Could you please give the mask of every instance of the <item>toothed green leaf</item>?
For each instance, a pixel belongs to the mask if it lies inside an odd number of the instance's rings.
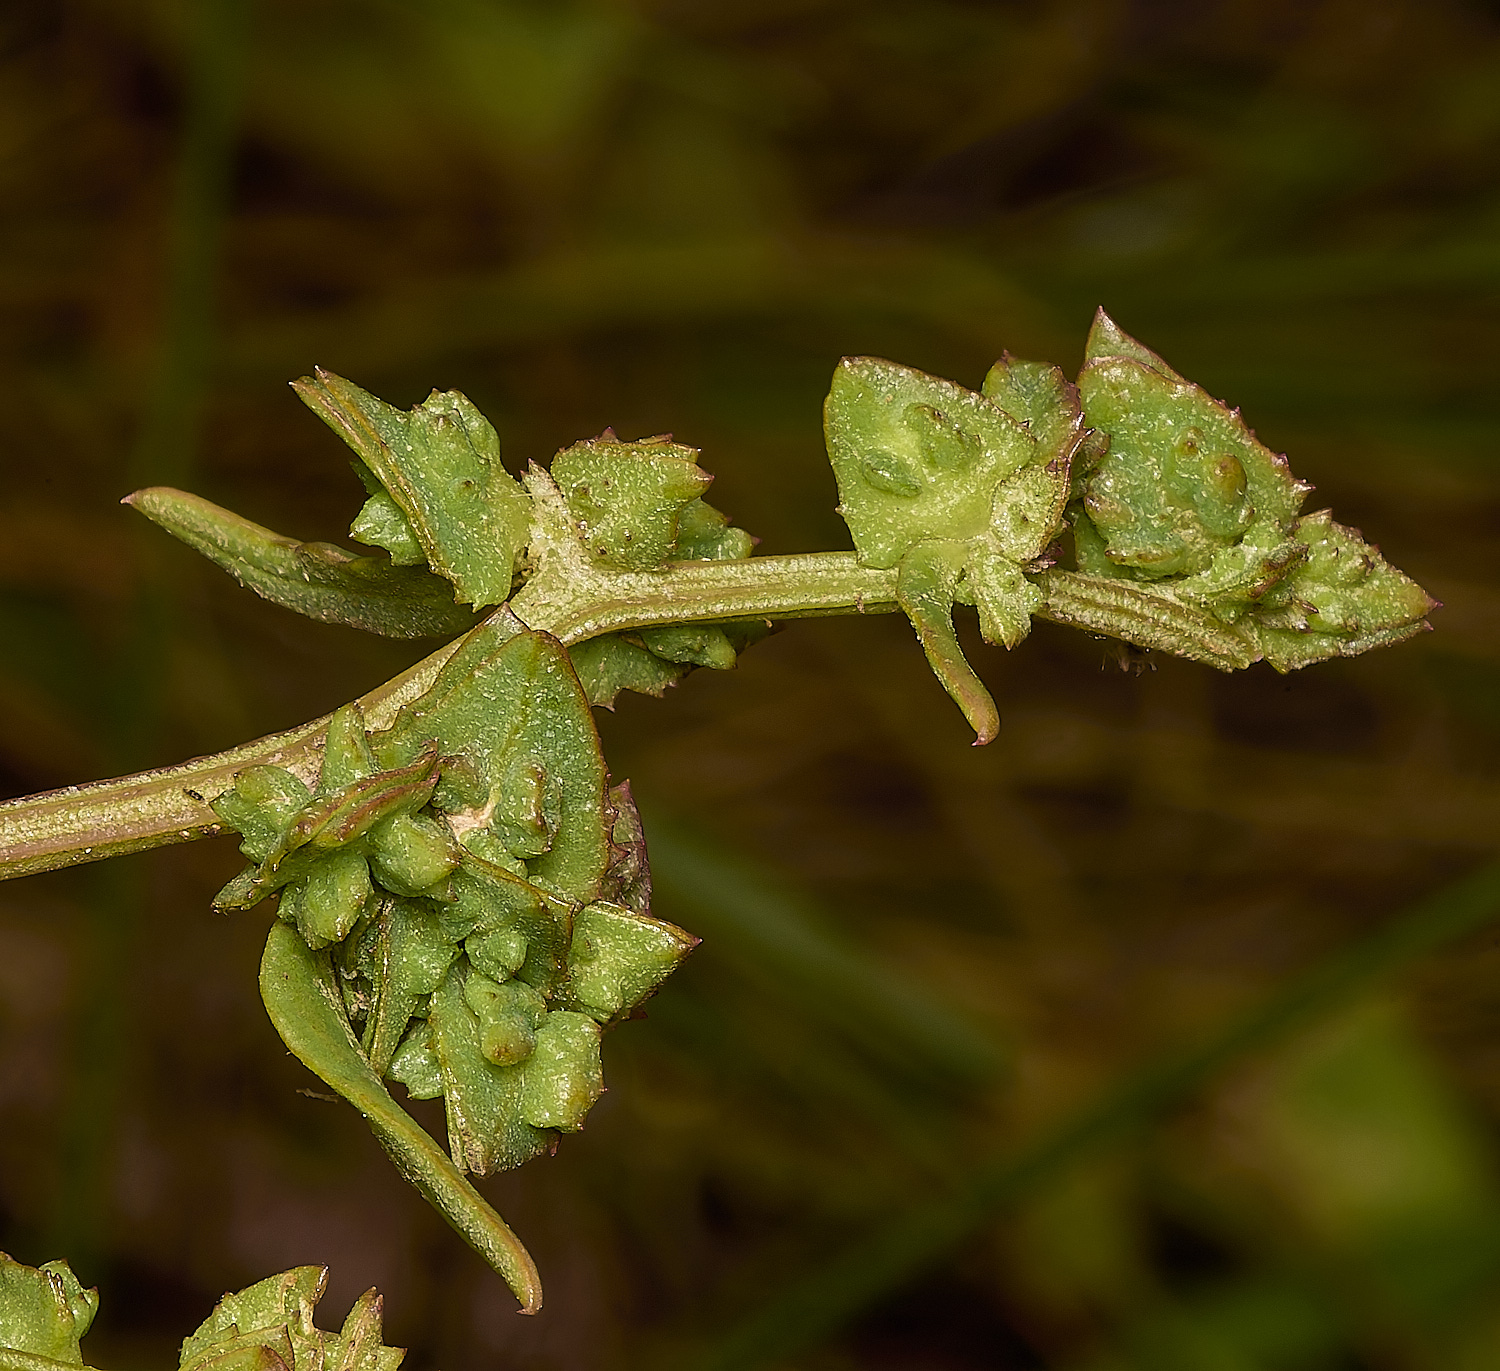
[[[700,941],[676,926],[628,908],[601,902],[586,907],[576,917],[569,959],[569,977],[562,996],[567,1007],[583,1012],[606,1025],[644,1002]]]
[[[877,567],[899,566],[898,595],[937,675],[968,717],[982,743],[994,737],[1000,721],[992,701],[962,656],[951,624],[954,600],[979,605],[985,638],[1011,647],[1023,639],[1043,598],[1024,575],[1045,565],[1072,490],[1072,465],[1087,436],[1076,391],[1055,367],[1015,360],[1006,355],[989,371],[982,394],[880,359],[852,357],[839,364],[825,408],[825,429],[844,514],[862,562]]]
[[[464,767],[445,770],[434,797],[437,809],[447,815],[485,815],[475,826],[493,830],[525,862],[529,878],[571,901],[593,899],[608,862],[608,834],[604,816],[605,770],[588,702],[563,648],[553,639],[525,631],[515,619],[496,616],[466,637],[425,695],[402,710],[390,730],[371,739],[376,754],[387,767],[407,766],[434,737],[462,754]],[[524,824],[511,808],[523,799],[516,788],[524,783],[532,786]]]
[[[988,531],[998,485],[1032,461],[1038,445],[1020,422],[991,401],[955,384],[880,358],[845,358],[837,368],[825,407],[825,430],[829,454],[838,483],[841,512],[850,529],[862,563],[881,568],[893,567],[912,546],[929,541],[964,542]]]
[[[1111,566],[1145,578],[1179,576],[1178,594],[1203,600],[1252,599],[1304,554],[1293,538],[1293,521],[1308,488],[1292,476],[1285,459],[1262,446],[1239,416],[1119,330],[1101,311],[1094,325],[1079,383],[1087,422],[1109,436],[1109,449],[1085,484],[1083,505]]]
[[[409,411],[399,410],[330,372],[321,370],[293,384],[303,401],[341,435],[388,494],[389,502],[377,492],[354,523],[355,536],[386,546],[397,559],[410,559],[414,537],[431,569],[452,583],[458,600],[476,607],[499,604],[509,596],[514,572],[530,535],[530,499],[502,465],[498,439],[492,426],[459,391],[437,392]]]
[[[685,507],[695,504],[713,479],[696,465],[697,450],[660,439],[620,442],[609,431],[602,437],[576,444],[558,453],[551,465],[551,475],[561,491],[584,547],[597,562],[617,570],[644,570],[661,565],[673,555],[679,535],[679,519]],[[692,539],[704,539],[709,521],[696,509],[689,526]]]
[[[322,1362],[323,1340],[332,1336],[315,1329],[311,1313],[326,1289],[327,1268],[307,1265],[264,1280],[236,1294],[225,1295],[208,1318],[182,1345],[180,1361],[181,1371],[201,1371],[210,1366],[222,1365],[226,1357],[258,1350],[274,1354],[289,1371],[310,1371]]]
[[[618,634],[609,634],[580,643],[568,650],[589,702],[593,705],[612,708],[619,693],[624,690],[660,697],[667,687],[682,679],[691,668],[690,664],[666,660],[654,654],[641,643]]]
[[[135,492],[127,502],[263,598],[311,618],[399,638],[456,634],[474,625],[474,615],[453,601],[450,586],[423,568],[395,565],[384,556],[356,556],[328,543],[302,542],[279,535],[197,496],[165,487],[154,487]]]
[[[443,1080],[450,1153],[457,1165],[480,1176],[515,1167],[553,1147],[555,1133],[532,1125],[522,1117],[523,1065],[497,1065],[485,1056],[482,1045],[483,1027],[466,1000],[465,985],[472,972],[464,961],[456,964],[434,996],[429,1014],[434,1050]]]
[[[100,1305],[97,1290],[83,1288],[65,1261],[53,1261],[36,1268],[28,1267],[0,1252],[0,1346],[70,1364],[83,1364],[79,1341],[88,1330]]]
[[[1299,519],[1295,535],[1309,556],[1257,604],[1250,616],[1266,661],[1279,671],[1288,671],[1335,656],[1353,656],[1375,647],[1399,642],[1427,628],[1426,616],[1438,605],[1420,586],[1385,561],[1378,548],[1365,542],[1359,531],[1336,524],[1327,510]]]
[[[1080,383],[1088,420],[1108,437],[1108,451],[1083,486],[1081,507],[1073,512],[1073,540],[1079,570],[1092,575],[1158,585],[1178,604],[1203,606],[1226,625],[1235,625],[1246,646],[1283,672],[1336,655],[1349,655],[1401,640],[1419,631],[1435,603],[1415,583],[1390,566],[1355,532],[1335,524],[1327,511],[1299,518],[1296,513],[1308,488],[1292,476],[1285,459],[1264,449],[1240,418],[1123,332],[1101,310],[1095,322]]]

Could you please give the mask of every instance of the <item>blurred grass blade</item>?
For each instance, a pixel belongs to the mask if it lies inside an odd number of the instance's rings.
[[[652,813],[646,822],[654,891],[686,924],[729,958],[763,971],[796,994],[809,1013],[832,1022],[868,1049],[900,1065],[970,1083],[994,1078],[1003,1066],[1002,1050],[983,1027],[969,1020],[919,984],[896,973],[824,927],[815,909],[804,899],[749,862],[722,851]]]
[[[262,527],[199,496],[166,487],[150,487],[126,497],[125,502],[206,557],[263,598],[312,618],[397,638],[458,634],[474,626],[476,615],[454,602],[449,584],[423,567],[394,566],[385,556],[356,556],[328,543],[300,542]]]
[[[692,1364],[694,1371],[741,1371],[784,1362],[827,1337],[877,1299],[903,1284],[1011,1203],[1028,1195],[1101,1147],[1130,1134],[1214,1079],[1227,1066],[1343,1004],[1373,983],[1500,916],[1500,863],[1493,863],[1423,901],[1373,935],[1314,966],[1197,1045],[1151,1063],[1018,1152],[984,1163],[949,1194],[909,1209],[800,1280],[794,1281]]]

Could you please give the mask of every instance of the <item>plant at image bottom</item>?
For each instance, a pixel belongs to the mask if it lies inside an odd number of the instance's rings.
[[[224,1296],[204,1323],[182,1343],[179,1371],[373,1371],[397,1371],[405,1351],[382,1345],[382,1299],[373,1288],[358,1298],[337,1334],[317,1328],[312,1315],[325,1290],[328,1269],[310,1265],[273,1276],[237,1293]],[[13,1371],[53,1371],[83,1365],[80,1343],[99,1309],[98,1291],[83,1288],[65,1261],[48,1262],[39,1268],[26,1267],[0,1252],[0,1363]]]
[[[855,550],[756,558],[753,539],[710,505],[696,451],[662,436],[624,442],[609,430],[515,476],[503,466],[496,431],[462,394],[437,393],[405,412],[324,371],[295,384],[299,394],[349,445],[367,497],[349,532],[372,553],[284,538],[190,494],[155,487],[127,501],[264,597],[309,616],[400,637],[461,632],[457,641],[323,721],[179,767],[0,805],[0,874],[16,875],[233,829],[250,864],[216,898],[222,911],[276,903],[260,977],[266,1008],[288,1048],[360,1111],[401,1170],[508,1281],[528,1313],[541,1306],[541,1284],[525,1248],[466,1178],[520,1165],[580,1128],[602,1090],[601,1035],[631,1016],[696,944],[694,936],[652,916],[646,846],[628,785],[611,786],[591,713],[626,689],[656,695],[695,667],[725,669],[777,619],[832,613],[905,612],[936,674],[985,744],[1000,732],[999,710],[958,646],[954,605],[975,606],[985,641],[1015,648],[1037,615],[1230,671],[1264,659],[1280,672],[1398,642],[1423,629],[1434,602],[1357,533],[1301,506],[1309,488],[1231,412],[1099,314],[1076,385],[1051,366],[1002,358],[977,391],[877,358],[845,358],[835,374],[825,413],[828,449]],[[390,1096],[390,1079],[416,1098],[444,1098],[449,1139],[445,1153]]]

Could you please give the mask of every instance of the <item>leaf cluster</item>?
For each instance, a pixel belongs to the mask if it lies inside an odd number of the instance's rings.
[[[1148,604],[1164,620],[1176,610],[1206,613],[1228,641],[1232,667],[1263,659],[1282,671],[1400,641],[1421,630],[1436,602],[1327,511],[1297,515],[1308,487],[1229,410],[1122,331],[1100,309],[1088,340],[1085,364],[1075,387],[1056,368],[1002,357],[976,392],[878,358],[848,358],[839,366],[824,413],[843,514],[865,565],[898,568],[898,595],[936,672],[985,743],[999,731],[999,711],[961,653],[951,620],[954,603],[976,605],[984,640],[1014,648],[1047,600],[1036,576],[1063,559],[1062,535],[1070,532],[1076,569],[1095,582],[1119,582],[1112,630],[1130,640],[1130,616]]]
[[[1434,601],[1328,513],[1298,516],[1306,487],[1229,411],[1122,332],[1100,311],[1077,386],[1055,367],[1002,356],[977,392],[880,358],[845,358],[824,407],[828,449],[856,553],[752,559],[753,540],[702,499],[711,479],[670,435],[623,442],[612,431],[568,447],[518,480],[503,467],[495,429],[461,393],[439,392],[404,412],[324,370],[295,384],[299,394],[348,444],[368,496],[350,532],[385,558],[292,542],[197,499],[162,487],[133,496],[137,507],[270,599],[304,613],[388,633],[436,632],[498,605],[461,639],[423,690],[374,730],[357,703],[337,711],[323,731],[316,774],[273,762],[247,767],[211,805],[251,864],[219,893],[217,908],[246,909],[273,895],[281,925],[269,938],[261,984],[277,1028],[309,1065],[361,1108],[400,1163],[535,1308],[534,1269],[499,1217],[412,1134],[380,1081],[398,1080],[413,1098],[444,1098],[451,1161],[478,1176],[524,1163],[579,1127],[602,1091],[601,1032],[638,1008],[697,942],[651,914],[645,848],[628,786],[611,787],[590,710],[627,688],[655,695],[696,665],[724,669],[767,626],[764,605],[796,612],[863,609],[872,589],[906,612],[935,672],[985,743],[998,733],[999,712],[958,645],[953,606],[975,605],[984,639],[1014,648],[1038,613],[1075,617],[1093,628],[1232,668],[1263,658],[1282,670],[1396,641],[1420,630]],[[1077,570],[1058,573],[1069,536]]]
[[[561,646],[503,614],[469,635],[426,696],[402,710],[391,727],[370,735],[357,704],[344,707],[330,721],[317,784],[310,788],[284,767],[251,767],[213,807],[240,834],[251,864],[219,894],[217,907],[238,910],[277,894],[279,915],[334,969],[351,1032],[375,1073],[401,1082],[414,1098],[444,1097],[453,1159],[479,1176],[514,1166],[555,1147],[558,1133],[576,1131],[604,1087],[599,1053],[601,1031],[637,1009],[697,940],[652,916],[639,822],[627,786],[609,786],[587,702]]]
[[[179,1371],[397,1371],[406,1353],[383,1344],[383,1301],[375,1289],[368,1290],[355,1302],[338,1334],[317,1328],[312,1315],[327,1286],[327,1267],[305,1266],[270,1277],[242,1291],[225,1295],[202,1325],[182,1342]],[[83,1364],[80,1340],[88,1331],[100,1304],[97,1290],[83,1288],[66,1261],[54,1261],[32,1269],[0,1253],[0,1354],[8,1366],[26,1371],[54,1371]]]

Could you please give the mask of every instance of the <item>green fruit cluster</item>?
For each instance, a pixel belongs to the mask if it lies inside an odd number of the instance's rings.
[[[1014,647],[1045,603],[1044,572],[1066,554],[1061,540],[1070,531],[1079,574],[1140,588],[1141,595],[1120,597],[1119,636],[1134,639],[1132,615],[1205,612],[1231,645],[1204,660],[1238,667],[1262,658],[1281,671],[1402,640],[1421,630],[1435,601],[1327,512],[1297,514],[1310,487],[1293,477],[1284,458],[1264,448],[1239,417],[1118,328],[1099,311],[1076,388],[1053,367],[1002,358],[976,392],[878,358],[848,358],[838,367],[825,410],[825,426],[844,516],[864,565],[899,569],[898,595],[937,674],[985,742],[998,730],[998,712],[959,649],[951,623],[954,603],[975,604],[985,640]],[[1074,581],[1069,592],[1087,595],[1090,586]],[[1111,597],[1095,589],[1096,610]]]
[[[558,1132],[576,1131],[602,1090],[600,1033],[639,1006],[697,942],[649,913],[649,878],[638,820],[626,785],[609,789],[588,702],[562,647],[501,613],[471,633],[424,696],[404,707],[390,728],[370,735],[357,704],[344,707],[330,719],[316,786],[275,765],[250,768],[213,805],[252,863],[219,894],[217,907],[242,910],[274,894],[281,920],[296,927],[310,949],[329,957],[352,1034],[375,1074],[400,1081],[414,1098],[445,1098],[452,1158],[476,1175],[514,1166],[555,1146]]]

